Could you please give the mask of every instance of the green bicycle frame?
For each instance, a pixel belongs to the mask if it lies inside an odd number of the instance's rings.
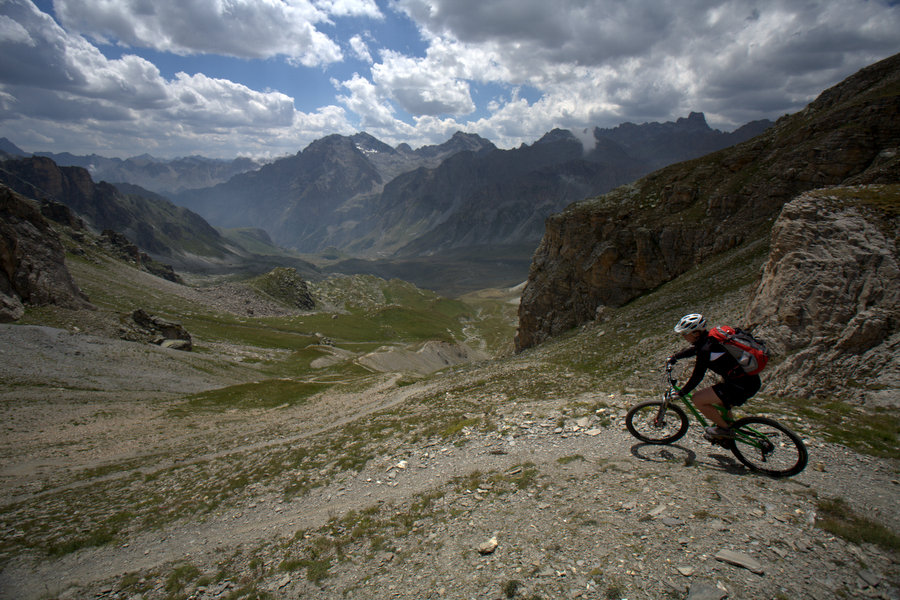
[[[769,440],[765,435],[748,426],[745,426],[734,432],[736,434],[732,441],[739,441],[759,449],[763,448],[762,440]],[[693,391],[679,397],[690,412],[699,422],[703,427],[707,427],[709,423],[690,400],[693,395]],[[729,408],[722,406],[714,405],[717,410],[721,413],[723,418],[729,425],[737,420],[729,415]],[[674,391],[680,391],[680,389],[676,384],[671,384]]]
[[[703,427],[707,427],[709,423],[690,400],[694,393],[695,392],[689,392],[688,394],[678,397],[683,401],[685,405]],[[724,420],[730,424],[736,420],[728,414],[730,411],[727,407],[715,405],[714,406],[721,414]],[[672,387],[675,391],[680,391],[679,387],[673,384]]]

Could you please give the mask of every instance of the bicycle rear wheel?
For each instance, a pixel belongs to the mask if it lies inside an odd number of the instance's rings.
[[[743,464],[755,471],[774,477],[788,477],[800,473],[806,466],[808,459],[808,452],[800,437],[783,425],[774,420],[763,417],[744,417],[731,424],[731,429],[736,435],[730,446],[731,451]]]
[[[633,436],[644,442],[652,444],[667,444],[672,443],[684,436],[687,431],[689,423],[686,413],[678,406],[670,404],[663,410],[665,404],[661,401],[647,401],[631,408],[626,416],[626,427]]]

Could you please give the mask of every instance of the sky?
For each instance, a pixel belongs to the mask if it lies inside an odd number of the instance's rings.
[[[532,143],[555,127],[581,132],[625,123],[667,122],[702,111],[711,127],[728,132],[750,121],[797,112],[823,91],[865,66],[900,52],[900,0],[62,0],[0,0],[0,134],[28,152],[49,151],[123,158],[148,153],[161,158],[196,155],[219,158],[280,156],[296,153],[323,136],[364,131],[389,144],[409,143],[412,147],[443,143],[457,131],[479,134],[504,149]]]

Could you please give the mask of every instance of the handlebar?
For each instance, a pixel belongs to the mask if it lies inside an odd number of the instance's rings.
[[[667,361],[665,368],[666,376],[669,383],[674,387],[677,383],[677,379],[672,374],[675,364],[674,362]]]
[[[679,389],[677,385],[678,381],[673,374],[675,363],[667,360],[665,368],[666,377],[669,384],[671,386],[669,391],[667,393],[667,397],[670,393],[677,392]]]

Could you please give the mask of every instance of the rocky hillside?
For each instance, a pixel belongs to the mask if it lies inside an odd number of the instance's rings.
[[[772,129],[745,143],[702,158],[668,167],[601,197],[573,205],[548,220],[544,237],[534,258],[520,308],[517,347],[522,350],[594,318],[604,306],[621,306],[726,250],[766,238],[785,204],[805,191],[832,185],[897,183],[900,178],[900,54],[870,66],[825,92],[802,112],[781,118]],[[728,280],[703,282],[707,286],[729,286]]]
[[[776,417],[802,434],[810,450],[809,468],[791,479],[771,479],[748,472],[728,453],[703,441],[696,425],[676,446],[648,446],[630,437],[622,422],[628,406],[652,396],[658,364],[673,342],[670,323],[698,298],[697,282],[729,276],[736,280],[728,291],[701,289],[699,294],[726,321],[742,312],[764,258],[759,248],[745,246],[726,253],[623,307],[607,309],[599,321],[526,352],[474,364],[446,366],[428,376],[373,372],[360,363],[392,370],[398,357],[375,348],[417,336],[477,336],[491,305],[461,312],[430,294],[396,282],[347,277],[309,288],[328,310],[263,312],[262,296],[224,297],[174,284],[104,258],[73,261],[72,272],[97,301],[97,313],[129,311],[136,301],[154,314],[183,317],[198,351],[185,353],[112,339],[86,328],[85,312],[28,311],[29,325],[0,325],[0,391],[5,429],[0,448],[0,597],[27,600],[99,598],[114,600],[384,599],[503,598],[523,599],[819,598],[896,597],[900,584],[896,415],[873,414],[845,404],[757,398],[747,410]],[[340,351],[367,353],[359,363],[340,362]],[[449,359],[438,350],[423,358]]]
[[[238,242],[227,239],[197,214],[154,193],[130,184],[112,185],[106,182],[95,182],[88,171],[79,167],[61,167],[48,158],[35,156],[27,158],[10,158],[0,163],[0,182],[26,197],[54,202],[66,206],[94,232],[111,231],[123,236],[148,258],[180,269],[198,271],[232,270],[267,271],[277,263],[300,269],[306,275],[316,273],[315,267],[298,259],[282,255],[262,258],[242,247]]]
[[[843,398],[892,407],[900,406],[900,251],[900,185],[833,188],[804,193],[785,205],[772,230],[771,251],[758,288],[749,307],[747,319],[769,343],[779,360],[776,367],[767,377],[770,393],[824,396],[840,391]]]
[[[0,185],[0,323],[18,320],[24,313],[24,304],[39,305],[53,304],[75,309],[91,307],[88,300],[75,283],[65,265],[65,251],[58,235],[43,216],[35,203],[14,192],[5,186]]]
[[[145,190],[131,186],[123,191],[105,182],[95,183],[89,172],[81,167],[61,167],[48,158],[33,157],[4,161],[0,170],[0,182],[29,197],[50,199],[68,206],[98,232],[109,229],[124,234],[146,252],[158,257],[172,259],[192,253],[221,259],[233,252],[215,229],[197,215]]]

